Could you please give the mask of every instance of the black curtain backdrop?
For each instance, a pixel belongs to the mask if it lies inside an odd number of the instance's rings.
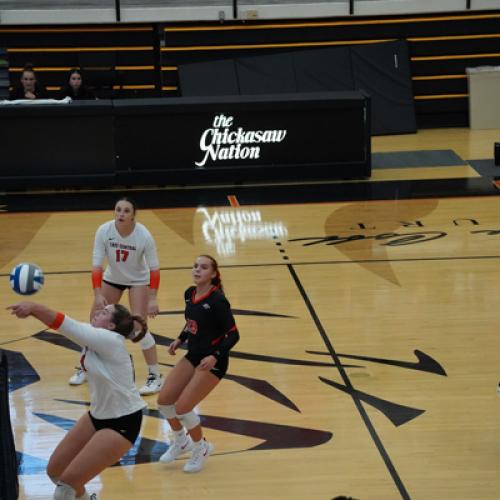
[[[402,41],[345,47],[337,47],[283,52],[256,56],[243,56],[232,58],[182,64],[179,68],[181,94],[186,97],[214,95],[246,95],[353,90],[361,90],[371,97],[372,115],[372,135],[379,135],[417,132],[407,43]]]
[[[297,88],[298,92],[336,91],[351,90],[355,88],[352,71],[350,52],[348,47],[331,48],[297,51],[294,55],[294,60]]]
[[[408,48],[406,42],[394,42],[372,45],[354,46],[350,48],[354,89],[362,90],[371,97],[372,121],[372,129],[374,134],[391,134],[416,132],[416,122],[409,64]]]
[[[292,53],[286,53],[282,54],[274,54],[263,56],[255,56],[236,59],[236,66],[240,89],[240,94],[245,95],[265,94],[288,93],[297,92],[295,73]]]
[[[188,64],[179,66],[179,77],[183,83],[183,91],[186,96],[197,96],[201,95],[206,96],[235,95],[239,95],[240,93],[236,68],[236,61],[232,59],[225,59],[201,62],[195,64]],[[203,94],[200,94],[200,88],[203,88]]]

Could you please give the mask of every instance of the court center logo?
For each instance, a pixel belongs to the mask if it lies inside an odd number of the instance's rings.
[[[240,160],[259,159],[261,155],[261,144],[279,143],[283,141],[287,134],[287,130],[283,129],[255,130],[246,130],[241,127],[231,130],[234,126],[234,117],[220,114],[215,116],[211,127],[203,131],[200,140],[200,150],[203,154],[203,158],[194,164],[199,168],[204,168],[209,158],[212,162],[232,160]]]

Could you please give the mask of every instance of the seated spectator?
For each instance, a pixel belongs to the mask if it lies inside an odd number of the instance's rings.
[[[66,84],[61,91],[60,98],[62,99],[69,96],[72,100],[96,99],[94,93],[84,85],[82,75],[79,69],[73,69],[69,72]]]
[[[14,87],[14,88],[10,93],[10,100],[24,99],[28,99],[30,100],[43,98],[47,98],[47,93],[44,87],[38,83],[36,75],[31,64],[26,64],[21,74],[20,83]]]

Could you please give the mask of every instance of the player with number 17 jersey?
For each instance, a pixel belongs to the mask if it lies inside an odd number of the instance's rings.
[[[106,257],[108,264],[103,276],[104,280],[111,283],[130,286],[148,285],[150,278],[149,270],[159,268],[156,246],[153,237],[147,228],[136,221],[134,229],[128,236],[124,237],[117,231],[114,219],[101,225],[96,232],[92,262],[94,267],[101,266]]]

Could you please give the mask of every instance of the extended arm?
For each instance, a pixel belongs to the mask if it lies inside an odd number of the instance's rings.
[[[33,316],[50,328],[57,329],[64,319],[64,315],[41,304],[31,302],[27,301],[23,301],[6,308],[19,318],[25,318],[29,316]]]
[[[116,335],[106,334],[104,329],[95,328],[87,323],[78,322],[60,312],[51,309],[41,304],[26,301],[7,307],[11,312],[19,318],[26,318],[31,315],[52,329],[58,330],[70,339],[82,347],[87,346],[103,355],[112,357],[120,341],[120,337]]]

